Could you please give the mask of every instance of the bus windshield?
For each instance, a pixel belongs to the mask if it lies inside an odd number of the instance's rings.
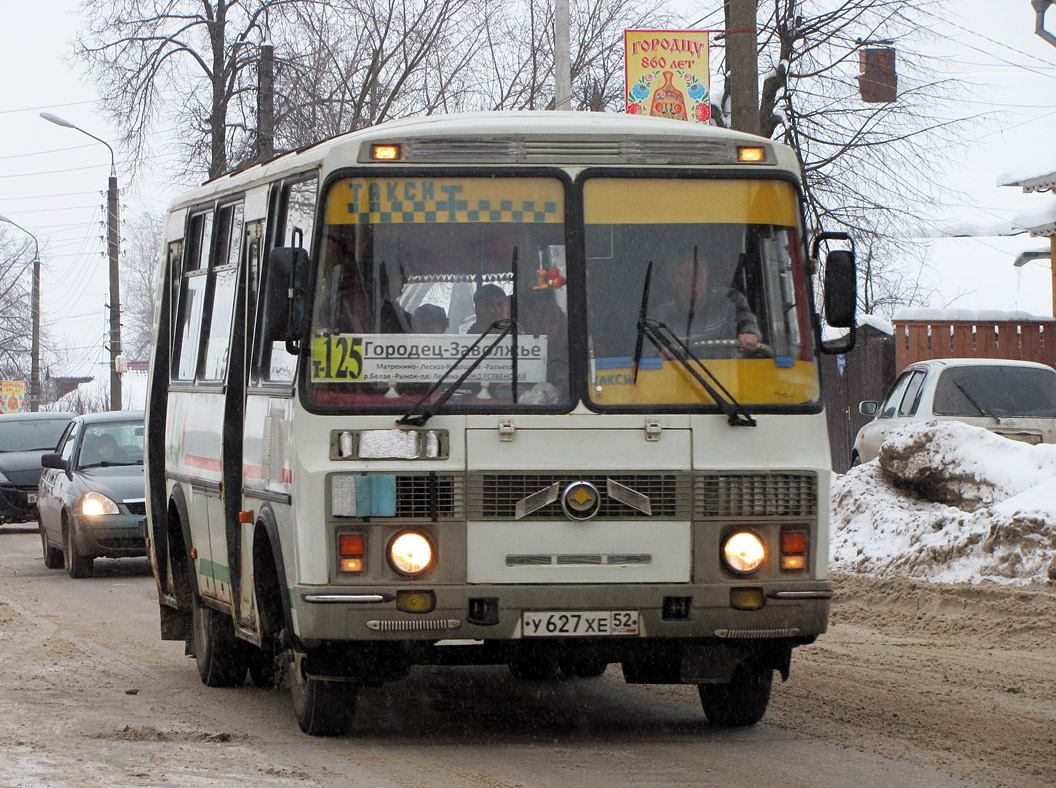
[[[430,399],[439,398],[474,361],[481,361],[446,402],[445,409],[484,410],[515,404],[519,410],[568,408],[569,367],[563,182],[555,178],[392,177],[352,177],[336,181],[328,191],[313,312],[308,397],[315,406],[405,410],[423,397],[461,359]],[[491,347],[505,329],[508,335]]]
[[[588,344],[592,402],[599,406],[697,406],[715,403],[689,367],[705,366],[737,402],[747,405],[802,404],[817,401],[819,389],[811,342],[806,275],[802,259],[796,194],[792,185],[783,181],[651,178],[593,177],[584,182]],[[640,331],[643,305],[647,322],[658,329],[669,341],[654,342]],[[683,343],[688,352],[680,362],[674,349]]]

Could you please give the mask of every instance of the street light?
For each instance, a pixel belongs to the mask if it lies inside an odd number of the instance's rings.
[[[1030,250],[1021,252],[1016,258],[1013,264],[1016,267],[1022,267],[1029,262],[1041,260],[1051,260],[1051,255],[1050,250],[1045,249],[1041,250]]]
[[[50,113],[42,112],[40,117],[54,124],[76,130],[104,144],[109,149],[111,160],[111,169],[108,185],[108,208],[107,215],[108,237],[110,307],[110,352],[111,410],[119,410],[123,408],[121,375],[119,371],[119,358],[121,354],[120,326],[119,242],[118,191],[116,169],[116,162],[113,149],[109,143],[68,121]]]
[[[29,398],[30,410],[35,412],[39,410],[40,388],[39,361],[40,355],[39,343],[40,335],[40,272],[39,243],[37,237],[31,232],[6,216],[0,215],[0,222],[11,224],[33,238],[35,246],[34,256],[32,262],[31,309],[32,320],[31,353],[31,376]]]

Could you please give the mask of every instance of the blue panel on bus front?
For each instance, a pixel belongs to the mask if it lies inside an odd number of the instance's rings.
[[[396,476],[391,474],[373,474],[360,478],[356,486],[357,516],[362,517],[393,517],[396,513]]]

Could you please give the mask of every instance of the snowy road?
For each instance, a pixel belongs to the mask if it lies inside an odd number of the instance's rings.
[[[445,786],[764,786],[1051,786],[1056,772],[1056,605],[1051,588],[979,590],[838,577],[832,631],[815,645],[796,650],[790,682],[777,685],[765,723],[744,731],[715,730],[706,723],[694,688],[626,686],[616,666],[600,679],[543,683],[515,682],[503,667],[415,669],[407,681],[362,691],[353,736],[336,740],[307,738],[298,731],[286,693],[249,688],[225,690],[204,688],[180,644],[159,640],[155,590],[146,561],[97,561],[96,577],[76,581],[43,567],[36,531],[2,527],[0,540],[0,786]]]

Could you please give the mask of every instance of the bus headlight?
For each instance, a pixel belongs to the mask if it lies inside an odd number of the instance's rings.
[[[89,492],[81,499],[81,513],[86,516],[94,517],[94,516],[119,514],[119,508],[113,500],[103,494],[95,492]]]
[[[723,558],[728,569],[737,574],[749,574],[757,570],[764,560],[766,553],[762,540],[756,534],[746,531],[741,531],[728,536],[723,546]]]
[[[433,565],[434,553],[432,544],[426,536],[418,532],[408,531],[400,534],[393,539],[389,546],[389,559],[391,564],[396,571],[407,576],[418,576],[427,571]]]

